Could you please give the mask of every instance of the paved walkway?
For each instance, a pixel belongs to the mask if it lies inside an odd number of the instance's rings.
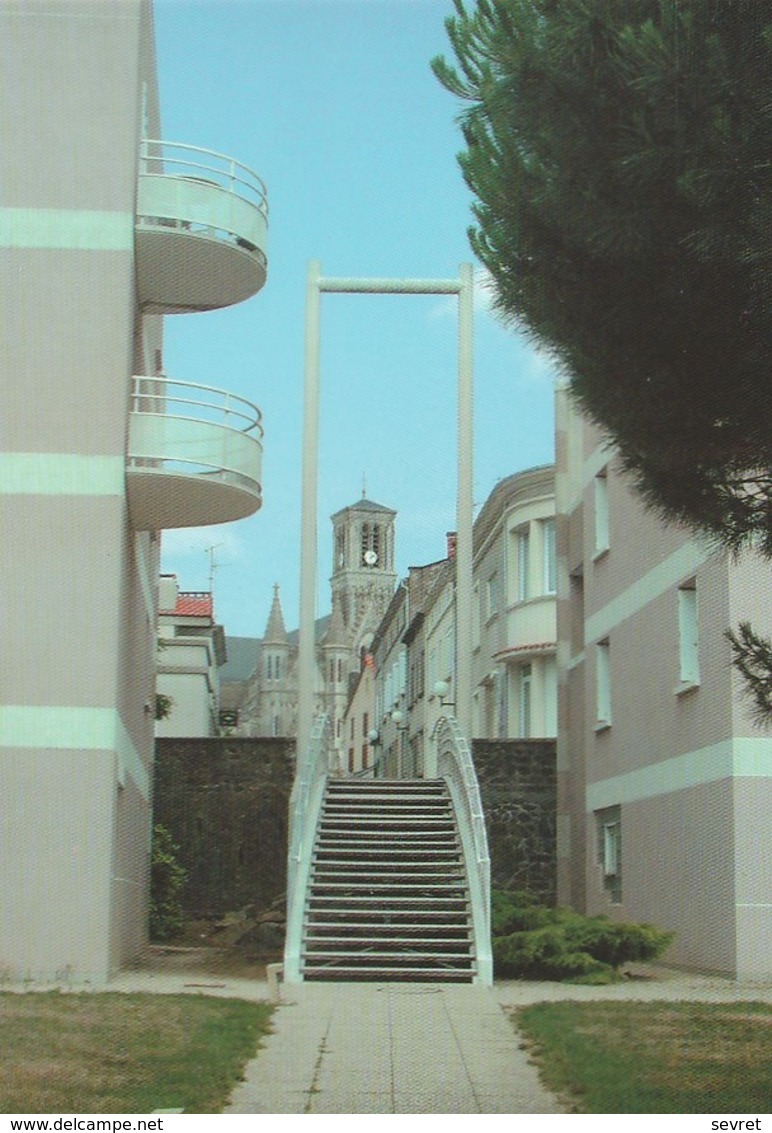
[[[559,1101],[543,1089],[505,1009],[534,1002],[564,1000],[684,1000],[708,1002],[772,1001],[772,985],[648,969],[636,979],[605,987],[503,980],[490,989],[467,985],[436,985],[385,983],[309,983],[283,987],[282,1002],[272,1018],[273,1030],[246,1069],[244,1081],[234,1090],[225,1113],[317,1113],[340,1114],[377,1113],[563,1113]],[[194,973],[147,971],[120,972],[104,990],[200,994],[257,1001],[269,999],[268,984],[252,979]],[[6,985],[6,990],[33,991],[33,987]],[[63,986],[62,991],[85,990]]]
[[[320,983],[284,987],[284,1003],[274,1016],[274,1029],[265,1046],[247,1068],[245,1081],[237,1088],[225,1113],[379,1114],[564,1113],[556,1100],[541,1087],[536,1072],[519,1045],[518,1035],[490,989],[467,985]]]

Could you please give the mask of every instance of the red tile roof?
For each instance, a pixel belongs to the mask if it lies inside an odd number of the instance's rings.
[[[179,592],[174,610],[159,611],[163,613],[184,616],[213,617],[213,598],[211,592]]]

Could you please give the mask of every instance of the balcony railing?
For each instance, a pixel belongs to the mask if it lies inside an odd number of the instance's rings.
[[[138,290],[143,309],[158,313],[199,311],[227,306],[247,298],[259,291],[266,280],[268,209],[266,187],[257,174],[231,157],[195,146],[146,138],[141,144],[137,201],[136,236]]]
[[[160,377],[137,376],[133,378],[127,469],[128,498],[133,526],[140,531],[220,523],[242,518],[258,510],[261,505],[262,426],[260,410],[246,399],[214,387]]]

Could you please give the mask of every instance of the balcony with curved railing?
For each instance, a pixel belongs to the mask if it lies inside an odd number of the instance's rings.
[[[268,209],[266,187],[257,174],[231,157],[191,145],[146,139],[141,142],[135,232],[138,296],[144,311],[163,314],[201,311],[233,305],[257,293],[264,285],[267,272]]]
[[[132,525],[139,530],[155,530],[222,523],[246,517],[259,509],[262,502],[261,476],[263,431],[260,411],[248,400],[211,386],[159,377],[134,376],[132,385],[127,464],[127,490]]]

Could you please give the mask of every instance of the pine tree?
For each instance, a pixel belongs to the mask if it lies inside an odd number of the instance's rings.
[[[734,552],[751,543],[772,558],[772,212],[770,141],[772,134],[772,0],[479,0],[471,11],[455,0],[456,14],[445,21],[457,65],[438,58],[431,64],[442,85],[468,104],[460,119],[466,148],[458,159],[474,198],[470,245],[493,277],[499,314],[552,353],[582,411],[608,435],[645,500],[663,516],[710,534]]]

